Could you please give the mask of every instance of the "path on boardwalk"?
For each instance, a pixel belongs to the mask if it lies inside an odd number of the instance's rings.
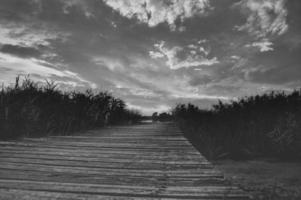
[[[159,199],[163,198],[182,199],[247,199],[245,193],[225,180],[222,173],[214,169],[212,165],[198,152],[192,146],[183,136],[179,129],[170,123],[151,123],[132,126],[122,126],[89,131],[84,134],[72,136],[54,136],[45,138],[31,139],[30,138],[16,141],[0,141],[0,199],[11,200],[23,200],[58,199],[63,200],[68,199],[72,200],[83,199]]]

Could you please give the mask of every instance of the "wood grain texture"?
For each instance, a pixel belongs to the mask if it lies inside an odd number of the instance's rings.
[[[122,126],[105,128],[100,130],[93,130],[72,136],[52,136],[44,138],[26,138],[15,141],[0,141],[0,199],[11,200],[38,200],[59,199],[63,200],[80,199],[202,199],[249,199],[248,195],[225,179],[221,173],[197,151],[192,146],[182,135],[179,129],[173,123],[151,123],[132,126]]]

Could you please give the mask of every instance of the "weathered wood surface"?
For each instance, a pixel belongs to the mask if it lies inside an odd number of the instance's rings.
[[[31,138],[15,141],[0,141],[0,199],[11,200],[22,200],[58,199],[62,200],[93,199],[249,199],[245,193],[225,180],[222,173],[218,171],[200,154],[190,144],[173,124],[163,123],[129,126],[122,126],[97,130],[74,136],[55,136],[39,139]]]

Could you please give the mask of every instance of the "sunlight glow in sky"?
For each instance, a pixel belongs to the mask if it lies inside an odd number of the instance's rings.
[[[301,0],[138,0],[1,0],[0,9],[0,82],[7,84],[13,82],[16,76],[22,74],[30,74],[33,79],[38,80],[50,79],[58,82],[63,87],[79,89],[90,88],[97,90],[106,90],[126,101],[129,108],[139,109],[148,115],[155,111],[165,111],[179,103],[191,102],[207,109],[219,100],[227,101],[241,97],[273,90],[293,90],[301,87]]]

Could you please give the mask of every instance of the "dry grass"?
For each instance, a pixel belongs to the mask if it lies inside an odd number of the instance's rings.
[[[215,166],[220,170],[224,172],[226,178],[236,185],[249,192],[253,195],[255,200],[297,200],[301,199],[301,162],[285,162],[277,160],[258,159],[256,160],[243,161],[223,160],[219,160],[214,162]]]

